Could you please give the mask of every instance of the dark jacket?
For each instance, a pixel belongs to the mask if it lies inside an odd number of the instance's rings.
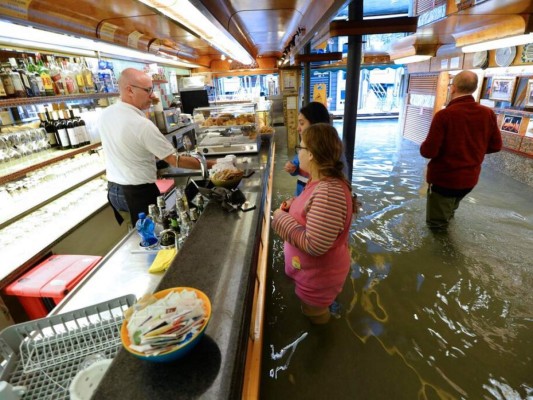
[[[423,157],[431,159],[428,165],[427,176],[428,183],[451,189],[471,189],[477,184],[483,160],[485,154],[501,151],[502,143],[501,133],[497,123],[496,115],[491,109],[477,103],[471,94],[451,100],[446,108],[436,113],[432,121],[428,135],[420,147],[420,152]]]

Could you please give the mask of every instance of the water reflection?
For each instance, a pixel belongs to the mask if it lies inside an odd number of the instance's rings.
[[[424,224],[425,200],[423,177],[424,162],[418,154],[418,146],[398,138],[396,124],[370,121],[358,124],[353,186],[363,203],[363,210],[351,228],[352,269],[339,300],[343,306],[342,318],[331,322],[325,327],[312,327],[300,313],[293,286],[284,276],[281,240],[274,240],[272,267],[268,277],[271,291],[267,300],[261,398],[335,399],[461,399],[533,399],[533,269],[532,264],[533,190],[493,171],[484,170],[478,187],[466,197],[448,234],[431,235]],[[304,331],[308,334],[291,354],[290,366],[277,372],[277,379],[270,378],[270,371],[281,365],[270,357],[272,348],[281,349],[293,343]],[[284,190],[283,185],[275,182],[275,190],[279,190],[273,202],[276,207],[293,189],[293,182]]]

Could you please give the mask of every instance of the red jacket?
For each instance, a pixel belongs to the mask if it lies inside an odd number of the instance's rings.
[[[485,154],[501,151],[502,143],[501,133],[497,125],[496,115],[491,109],[477,103],[471,94],[451,100],[445,109],[438,111],[433,118],[428,135],[420,148],[420,152],[423,157],[431,159],[428,165],[427,176],[427,182],[441,187],[453,189],[471,189],[477,184],[483,160]]]

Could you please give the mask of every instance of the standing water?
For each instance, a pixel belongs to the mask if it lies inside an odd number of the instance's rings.
[[[351,226],[352,268],[338,300],[342,307],[339,316],[324,326],[312,326],[301,313],[292,282],[284,274],[282,241],[275,234],[272,243],[272,259],[268,280],[261,388],[261,399],[533,399],[533,189],[493,170],[484,169],[478,185],[463,201],[446,234],[432,234],[425,226],[425,195],[424,170],[426,162],[419,154],[419,146],[399,137],[397,121],[358,121],[352,186],[363,204],[362,210]],[[282,171],[287,155],[277,153],[274,208],[294,192],[295,181]]]

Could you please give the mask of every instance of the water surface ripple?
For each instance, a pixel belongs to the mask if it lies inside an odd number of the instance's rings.
[[[282,242],[274,235],[268,282],[261,392],[261,399],[529,399],[533,399],[533,209],[533,189],[495,171],[484,169],[478,186],[465,198],[447,234],[433,235],[424,225],[425,202],[424,171],[425,163],[418,153],[418,146],[399,137],[396,121],[359,121],[352,184],[363,203],[363,210],[351,227],[352,269],[339,299],[343,307],[342,317],[320,327],[310,325],[301,314],[292,284],[284,275]],[[271,348],[282,349],[302,337],[289,360],[270,358]],[[283,190],[275,183],[276,195],[272,202],[276,207],[294,189]],[[269,373],[277,370],[276,380]]]

